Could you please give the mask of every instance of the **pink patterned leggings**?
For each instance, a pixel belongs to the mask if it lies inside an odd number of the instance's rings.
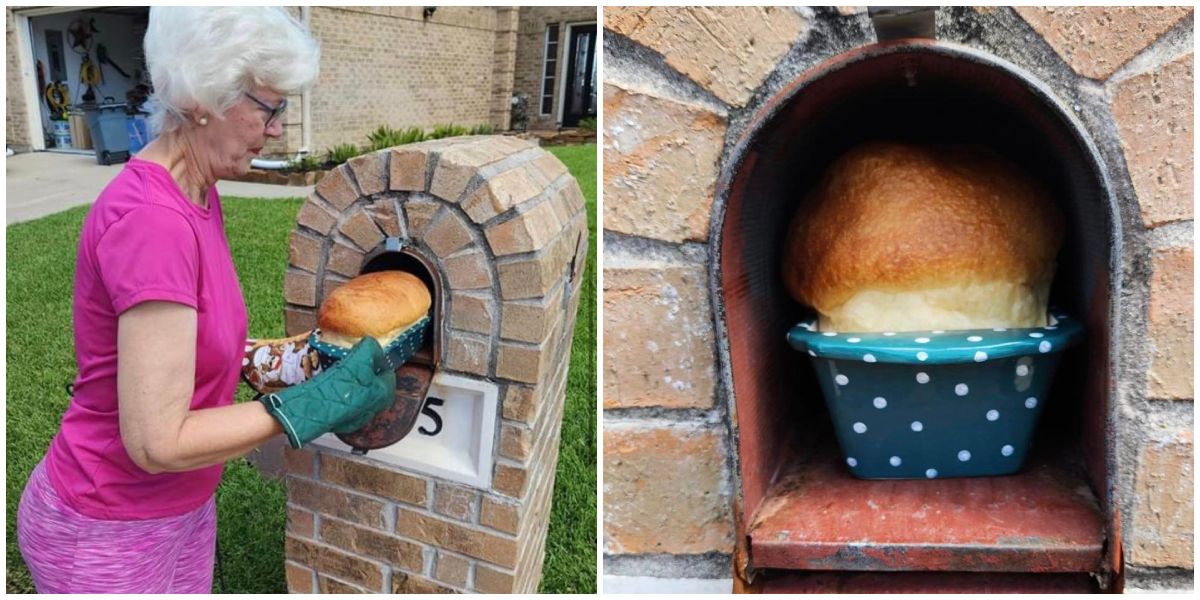
[[[21,497],[18,514],[18,534],[19,548],[39,593],[211,593],[216,539],[216,512],[215,497],[197,509],[183,515],[138,521],[99,520],[82,515],[71,508],[57,495],[45,472],[44,463],[39,463],[32,473]]]

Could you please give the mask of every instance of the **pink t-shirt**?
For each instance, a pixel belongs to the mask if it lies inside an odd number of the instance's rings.
[[[169,301],[193,307],[197,312],[196,361],[192,410],[231,404],[238,381],[247,327],[246,308],[225,235],[220,202],[215,189],[210,189],[207,210],[187,200],[164,167],[134,157],[103,191],[85,219],[78,248],[73,305],[74,338],[78,369],[73,398],[45,459],[51,481],[59,495],[81,514],[100,519],[133,520],[179,515],[199,507],[214,493],[222,473],[222,464],[181,473],[149,474],[129,458],[120,437],[117,391],[117,334],[119,314],[145,301]]]

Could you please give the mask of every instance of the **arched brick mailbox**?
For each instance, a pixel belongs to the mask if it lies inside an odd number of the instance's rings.
[[[1112,589],[1121,569],[1118,505],[1111,467],[1116,451],[1113,439],[1114,302],[1120,286],[1119,223],[1104,164],[1084,127],[1042,82],[1010,63],[968,47],[912,37],[868,45],[840,54],[800,74],[757,112],[733,151],[719,182],[713,287],[718,306],[718,342],[724,355],[739,474],[737,577],[776,590],[796,586],[823,590],[818,572],[909,571],[958,573],[964,585],[1030,583],[1029,574],[1043,574],[1045,589]],[[818,384],[806,356],[787,346],[784,333],[804,316],[779,278],[783,242],[791,215],[833,159],[863,141],[874,139],[983,143],[1017,163],[1050,187],[1067,224],[1050,303],[1083,321],[1088,335],[1083,344],[1066,352],[1024,470],[1014,476],[936,481],[865,481],[850,477],[835,443]],[[882,580],[880,589],[902,589],[901,579]],[[1003,573],[1023,573],[1024,579],[1004,579]]]
[[[587,223],[581,190],[561,162],[532,143],[506,136],[450,138],[395,148],[359,157],[328,174],[300,209],[292,236],[284,289],[286,331],[291,336],[315,328],[317,308],[329,292],[360,273],[399,268],[420,276],[434,293],[433,333],[408,366],[430,374],[427,397],[414,428],[400,442],[360,454],[333,436],[324,436],[308,448],[286,453],[288,512],[286,567],[289,592],[535,592],[540,579],[558,447],[570,349],[587,246]]]

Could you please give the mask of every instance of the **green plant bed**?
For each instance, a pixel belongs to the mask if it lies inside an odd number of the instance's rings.
[[[18,549],[15,519],[20,496],[30,473],[45,452],[69,402],[63,386],[75,377],[71,308],[74,263],[80,228],[88,206],[7,227],[7,332],[6,592],[29,593],[35,591]],[[551,148],[578,179],[587,199],[591,245],[572,346],[567,394],[541,592],[593,594],[596,590],[596,326],[595,243],[596,145]],[[218,491],[219,541],[223,582],[214,579],[214,591],[232,593],[286,593],[284,572],[285,490],[282,482],[265,477],[244,458],[229,462]],[[249,314],[249,334],[256,337],[282,336],[282,288],[290,235],[302,199],[223,198],[227,233]],[[251,400],[249,388],[239,385],[237,401]]]

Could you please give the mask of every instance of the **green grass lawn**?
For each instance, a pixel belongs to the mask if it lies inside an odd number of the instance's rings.
[[[64,388],[75,377],[71,308],[74,262],[80,227],[88,207],[79,207],[40,219],[7,227],[7,349],[6,442],[7,540],[6,589],[8,593],[30,593],[35,590],[20,555],[16,537],[16,516],[19,499],[28,476],[47,449],[69,400]],[[541,593],[594,593],[596,589],[596,288],[595,284],[596,212],[596,148],[595,144],[547,148],[566,164],[577,179],[587,199],[591,247],[573,343],[562,435]],[[286,493],[281,482],[261,476],[250,463],[242,459],[230,462],[218,491],[219,536],[224,584],[215,582],[216,591],[231,593],[286,593],[283,565]],[[282,336],[282,284],[289,236],[302,201],[225,198],[224,205],[227,231],[249,313],[249,330],[252,337]],[[244,402],[252,395],[241,385],[237,397]]]

